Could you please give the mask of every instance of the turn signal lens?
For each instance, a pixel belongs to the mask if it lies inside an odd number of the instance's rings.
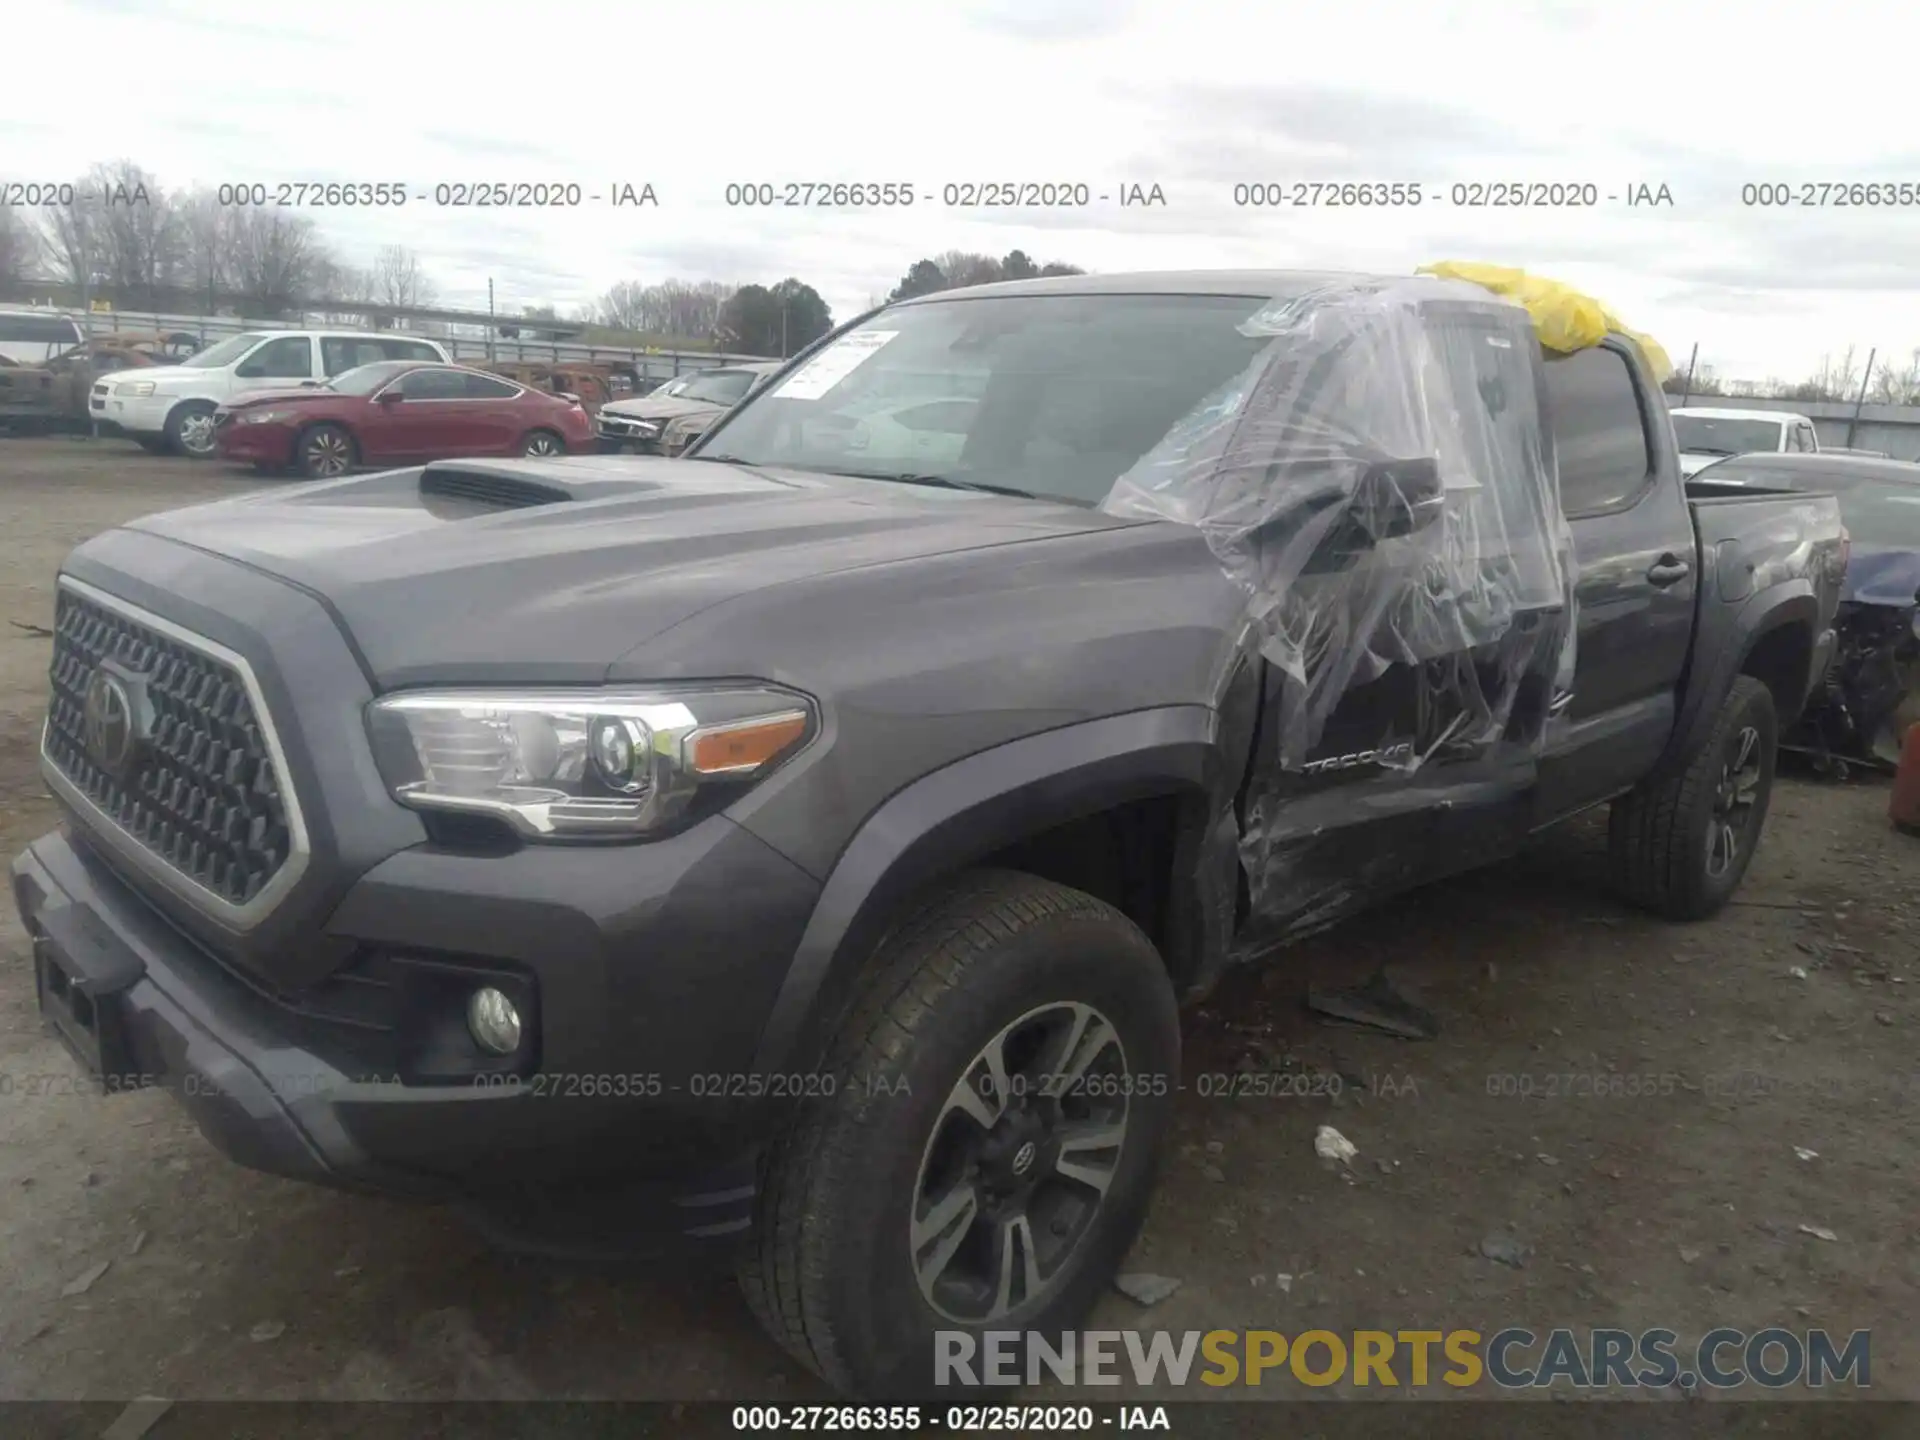
[[[772,761],[804,737],[808,727],[808,716],[803,712],[797,711],[699,731],[688,738],[686,751],[689,769],[699,775],[716,775],[754,770]]]

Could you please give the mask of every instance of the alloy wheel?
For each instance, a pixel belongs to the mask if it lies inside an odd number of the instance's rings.
[[[947,1096],[923,1152],[909,1219],[910,1261],[926,1303],[947,1320],[971,1325],[993,1321],[1049,1292],[1088,1235],[1121,1159],[1128,1127],[1127,1058],[1117,1030],[1103,1014],[1084,1003],[1057,1002],[1030,1011],[1002,1029],[977,1053]]]
[[[194,413],[183,418],[178,427],[178,436],[181,447],[192,455],[201,456],[212,454],[214,447],[214,423],[211,413]]]
[[[351,447],[345,436],[336,433],[323,431],[310,437],[306,444],[307,472],[318,479],[342,475],[349,467],[351,459]]]
[[[1757,806],[1762,775],[1762,749],[1759,729],[1748,725],[1737,732],[1730,745],[1716,786],[1708,838],[1707,871],[1716,878],[1726,875],[1740,858]]]

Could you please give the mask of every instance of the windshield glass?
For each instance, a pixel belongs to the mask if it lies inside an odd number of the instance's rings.
[[[183,362],[186,366],[200,368],[220,368],[232,363],[244,355],[267,336],[262,333],[244,333],[221,341],[193,355]]]
[[[756,397],[711,438],[709,453],[756,464],[884,477],[918,476],[1010,489],[1091,507],[1208,395],[1243,371],[1268,341],[1236,328],[1262,307],[1262,298],[1191,295],[1055,295],[940,300],[887,310],[847,333],[777,385]]]
[[[1677,445],[1680,451],[1701,454],[1732,455],[1751,452],[1777,452],[1780,448],[1783,427],[1782,422],[1768,420],[1708,417],[1676,414],[1672,418]]]
[[[676,390],[663,386],[661,393],[693,401],[732,405],[744,397],[757,377],[753,372],[715,370],[689,377],[683,388]]]

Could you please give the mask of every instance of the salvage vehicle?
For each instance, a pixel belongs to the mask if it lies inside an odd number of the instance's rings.
[[[754,1312],[799,1361],[848,1393],[924,1394],[937,1330],[1070,1329],[1108,1284],[1142,1221],[1181,1082],[1179,1004],[1208,994],[1225,970],[1407,888],[1513,855],[1542,826],[1606,803],[1615,875],[1628,898],[1676,921],[1714,915],[1737,887],[1763,831],[1779,726],[1797,714],[1828,653],[1842,567],[1838,511],[1826,495],[1686,495],[1654,368],[1624,335],[1549,357],[1526,311],[1464,281],[1266,272],[1072,276],[942,291],[872,311],[793,358],[680,460],[444,461],[151,515],[87,540],[60,571],[42,772],[66,819],[12,865],[46,1019],[105,1088],[162,1083],[235,1160],[288,1177],[453,1203],[507,1243],[580,1253],[708,1242],[732,1254]],[[948,464],[869,466],[830,418],[905,391],[979,397]]]
[[[592,421],[576,398],[556,396],[473,368],[408,361],[389,361],[357,367],[322,383],[250,394],[215,411],[212,430],[219,455],[271,474],[291,469],[306,479],[332,478],[359,466],[470,456],[553,456],[592,449]]]
[[[238,396],[337,376],[355,367],[384,360],[450,361],[439,342],[381,332],[250,331],[224,338],[157,376],[137,369],[103,375],[92,386],[88,413],[104,432],[123,434],[151,453],[176,453],[200,460],[215,457],[214,412]]]
[[[122,331],[96,335],[42,363],[0,366],[0,420],[16,431],[84,430],[88,419],[88,395],[95,378],[100,374],[176,364],[178,355],[162,333]]]
[[[781,368],[781,361],[714,367],[671,382],[646,395],[605,405],[595,419],[599,448],[606,453],[665,454],[665,432],[673,426],[676,446],[683,449],[705,424],[745,398]]]
[[[1803,415],[1769,410],[1702,407],[1680,407],[1670,411],[1684,475],[1690,477],[1708,465],[1731,455],[1750,453],[1819,453],[1820,447],[1812,420]]]
[[[1818,692],[1783,743],[1810,756],[1819,770],[1843,778],[1854,763],[1883,771],[1897,767],[1903,735],[1920,717],[1920,464],[1829,453],[1818,455],[1748,455],[1720,462],[1697,474],[1697,482],[1754,490],[1829,492],[1837,497],[1851,553],[1836,620],[1836,655]]]

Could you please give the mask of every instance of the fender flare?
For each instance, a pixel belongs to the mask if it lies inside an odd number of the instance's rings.
[[[1719,659],[1708,676],[1689,670],[1680,713],[1667,749],[1651,773],[1663,773],[1668,767],[1682,764],[1713,723],[1729,690],[1762,639],[1782,629],[1802,622],[1817,633],[1820,605],[1808,582],[1798,581],[1763,590],[1746,601],[1723,628],[1729,642],[1718,646]],[[1810,636],[1816,651],[1819,635]]]
[[[858,976],[885,935],[888,920],[899,901],[930,881],[1034,833],[1135,800],[1182,794],[1201,799],[1231,791],[1239,776],[1225,773],[1215,710],[1195,704],[1156,708],[1070,725],[1016,740],[951,763],[896,792],[862,823],[829,874],[774,1003],[755,1054],[754,1069],[763,1074],[803,1071],[817,1064],[851,1000]]]

